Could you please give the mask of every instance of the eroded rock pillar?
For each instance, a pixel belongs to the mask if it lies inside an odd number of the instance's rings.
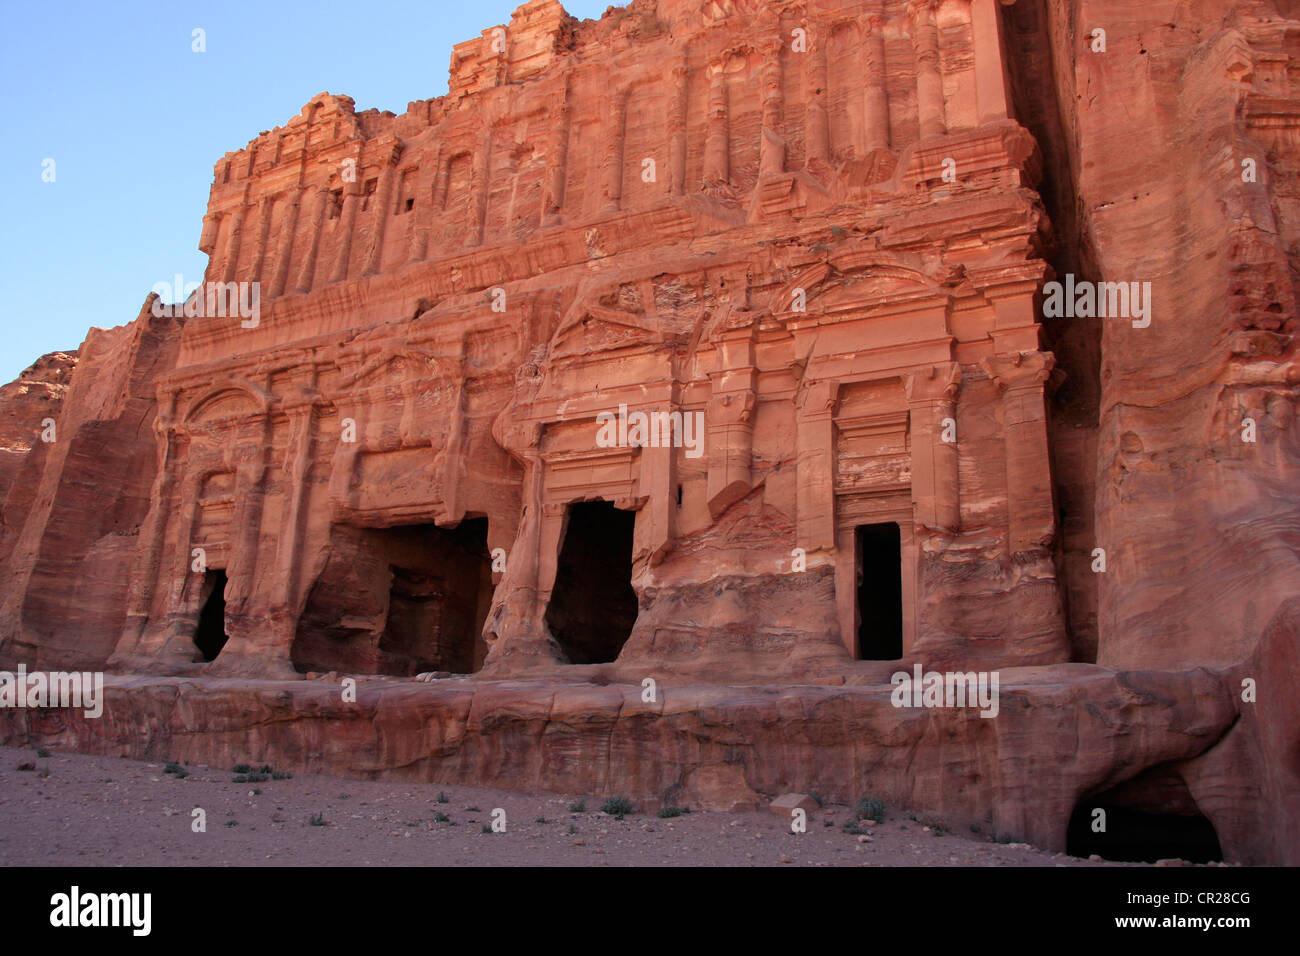
[[[835,454],[834,416],[838,405],[840,386],[838,380],[815,382],[807,388],[797,412],[796,427],[797,462],[796,495],[798,545],[808,551],[820,550],[834,551],[836,544],[834,482],[836,469]]]
[[[491,156],[493,144],[493,127],[487,124],[481,134],[476,166],[473,174],[471,186],[471,218],[468,245],[472,247],[481,245],[485,234],[487,211],[491,186]]]
[[[866,31],[863,46],[865,56],[864,71],[865,76],[864,109],[864,146],[867,151],[890,147],[890,119],[886,85],[884,31],[884,17],[882,12],[875,12],[863,19],[863,27]]]
[[[442,147],[439,145],[431,162],[427,161],[421,165],[417,175],[414,212],[410,218],[412,222],[408,246],[408,261],[415,262],[427,258],[430,233],[437,201],[435,189],[442,163]]]
[[[1010,97],[1004,55],[999,4],[999,0],[971,0],[971,20],[973,44],[976,102],[978,122],[982,124],[1008,118]]]
[[[786,147],[782,124],[783,120],[782,69],[780,58],[783,42],[779,38],[768,43],[764,51],[764,60],[762,70],[762,117],[760,147],[760,175],[784,173]]]
[[[935,20],[934,0],[914,0],[908,11],[911,24],[911,33],[917,68],[917,93],[920,133],[923,138],[945,134],[946,125],[938,30]]]
[[[828,163],[830,152],[829,133],[827,64],[824,38],[818,36],[813,43],[813,48],[807,55],[808,66],[805,76],[805,135],[806,167]]]
[[[1024,352],[987,358],[981,365],[1001,389],[1006,452],[1007,494],[1010,531],[1011,554],[1052,547],[1056,528],[1044,387],[1055,365],[1055,357],[1049,352]]]
[[[330,278],[331,282],[346,280],[349,271],[353,236],[358,209],[362,199],[360,182],[353,182],[345,187],[340,225],[340,240],[333,269]]]
[[[547,150],[548,167],[546,191],[543,202],[542,226],[558,225],[565,198],[567,175],[567,154],[572,110],[569,101],[570,92],[566,75],[562,86],[560,96],[552,112],[550,134]]]
[[[946,363],[909,373],[904,378],[904,388],[909,406],[909,429],[911,441],[912,491],[915,523],[926,529],[954,532],[960,528],[960,507],[955,402],[963,374],[958,363]]]
[[[716,184],[726,182],[729,176],[729,155],[728,108],[726,82],[724,71],[725,62],[720,62],[711,68],[706,140],[704,155],[704,179],[707,184]]]
[[[255,282],[260,282],[265,261],[266,251],[275,201],[272,197],[264,197],[259,204],[259,221],[253,256],[248,276],[248,281]]]
[[[670,92],[671,99],[669,114],[669,175],[670,179],[669,188],[671,195],[681,195],[684,191],[686,175],[687,151],[687,118],[689,87],[689,72],[684,64],[679,63],[673,67],[673,82]]]
[[[381,170],[377,187],[371,240],[363,275],[372,275],[381,271],[385,237],[388,223],[393,214],[392,203],[393,186],[402,149],[401,143],[396,143],[385,151],[383,168]]]
[[[231,282],[235,280],[240,248],[245,210],[241,207],[234,210],[230,215],[230,229],[227,242],[221,281],[226,282]]]
[[[289,196],[276,254],[276,264],[271,286],[270,296],[280,296],[286,291],[291,264],[294,238],[304,190],[299,188],[292,191]]]
[[[605,152],[603,160],[603,172],[604,180],[602,192],[604,203],[602,211],[608,212],[617,211],[621,203],[626,119],[629,91],[625,89],[613,92],[610,97],[608,131],[605,143]]]
[[[313,286],[323,227],[331,195],[327,188],[321,186],[317,191],[316,199],[309,229],[309,246],[303,261],[296,290],[301,293],[309,292]]]
[[[726,332],[715,344],[718,355],[717,370],[710,374],[712,393],[706,415],[708,468],[707,491],[710,514],[716,519],[733,504],[749,493],[753,486],[752,469],[753,420],[757,404],[757,375],[754,351],[754,325]]]

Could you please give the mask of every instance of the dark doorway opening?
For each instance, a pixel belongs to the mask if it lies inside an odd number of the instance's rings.
[[[855,530],[856,571],[856,605],[858,658],[865,660],[896,660],[903,656],[902,572],[900,527],[897,523],[891,522],[858,526]]]
[[[430,553],[438,559],[432,565],[421,561],[415,568],[392,564],[388,614],[384,631],[378,645],[385,672],[445,671],[458,674],[472,673],[480,667],[486,649],[481,634],[491,596],[491,562],[487,545],[487,518],[465,519],[451,531],[426,526],[415,529],[430,538]]]
[[[570,664],[610,663],[617,658],[637,619],[637,597],[631,585],[631,564],[635,518],[634,512],[618,510],[609,502],[581,502],[570,505],[553,590],[544,619]]]
[[[334,527],[331,536],[331,554],[308,597],[291,651],[293,665],[298,672],[327,671],[404,676],[430,671],[469,674],[481,668],[487,652],[482,632],[493,594],[487,517],[465,518],[454,529],[441,528],[431,524],[380,528]]]
[[[1196,812],[1161,813],[1139,810],[1111,802],[1106,793],[1080,801],[1071,817],[1067,833],[1067,854],[1084,858],[1094,855],[1113,861],[1154,863],[1162,859],[1178,859],[1198,863],[1218,862],[1224,858],[1214,827],[1207,818]],[[1105,810],[1105,831],[1096,833],[1093,829],[1096,809]]]
[[[201,608],[193,641],[204,662],[211,662],[217,657],[227,641],[224,616],[226,603],[224,593],[227,582],[227,575],[225,569],[209,569],[204,575],[200,593]]]

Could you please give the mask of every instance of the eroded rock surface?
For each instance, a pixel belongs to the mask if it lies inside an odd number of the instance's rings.
[[[848,797],[859,785],[1058,848],[1074,807],[1094,795],[1211,819],[1228,859],[1300,863],[1295,791],[1300,439],[1294,281],[1300,244],[1296,11],[1282,1],[824,0],[789,6],[746,0],[640,0],[580,23],[553,0],[531,0],[505,24],[453,48],[449,94],[393,115],[322,92],[289,121],[218,161],[199,245],[209,256],[205,288],[172,317],[151,298],[134,324],[89,335],[69,376],[35,372],[7,389],[0,476],[0,665],[101,668],[175,678],[117,684],[105,722],[67,727],[78,746],[135,753],[183,739],[207,760],[271,750],[304,766],[534,787],[688,793],[717,806],[811,788]],[[925,669],[1005,673],[1002,714],[895,710],[883,690],[892,672]],[[366,684],[360,707],[344,710],[305,674],[475,674],[436,687]],[[1111,311],[1061,316],[1047,306],[1049,281],[1099,288]],[[639,705],[645,677],[672,688],[659,710]],[[58,392],[57,442],[36,439]]]

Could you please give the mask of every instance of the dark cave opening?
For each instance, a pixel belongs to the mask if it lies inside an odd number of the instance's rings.
[[[1072,814],[1067,831],[1067,854],[1083,858],[1095,855],[1109,861],[1154,863],[1163,859],[1181,859],[1189,862],[1204,863],[1221,861],[1224,856],[1212,822],[1197,810],[1189,795],[1172,800],[1131,800],[1131,795],[1118,788],[1081,800]]]
[[[209,569],[204,575],[201,591],[201,607],[193,640],[204,662],[211,662],[216,658],[226,643],[228,636],[225,631],[225,588],[228,580],[225,569]]]
[[[570,663],[577,664],[607,663],[616,660],[637,619],[638,600],[630,582],[635,513],[617,509],[610,502],[596,501],[570,504],[554,584],[545,617],[546,624]]]

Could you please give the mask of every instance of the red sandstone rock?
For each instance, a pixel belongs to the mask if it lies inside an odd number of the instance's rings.
[[[1294,260],[1300,244],[1293,66],[1298,23],[1267,0],[1122,5],[1112,0],[822,0],[799,7],[744,0],[642,0],[579,23],[551,0],[532,0],[504,27],[454,47],[448,96],[384,114],[322,92],[293,119],[218,162],[200,239],[210,283],[259,283],[260,314],[140,319],[86,340],[57,420],[63,440],[8,464],[0,571],[0,660],[203,677],[203,690],[148,680],[115,692],[103,735],[72,725],[79,745],[144,751],[183,726],[205,760],[257,749],[313,767],[747,804],[796,786],[849,799],[866,778],[886,797],[1058,846],[1076,802],[1108,789],[1134,804],[1211,817],[1229,859],[1296,863],[1296,726],[1297,462]],[[998,717],[881,708],[881,685],[910,667],[1017,674]],[[360,711],[336,711],[324,689],[208,684],[210,677],[284,678],[320,673],[477,672],[474,679],[365,692]],[[1044,318],[1044,281],[1151,283],[1151,319]],[[679,448],[602,442],[601,416],[679,415]],[[32,435],[39,409],[14,401],[8,435]],[[329,714],[330,740],[294,712]]]

